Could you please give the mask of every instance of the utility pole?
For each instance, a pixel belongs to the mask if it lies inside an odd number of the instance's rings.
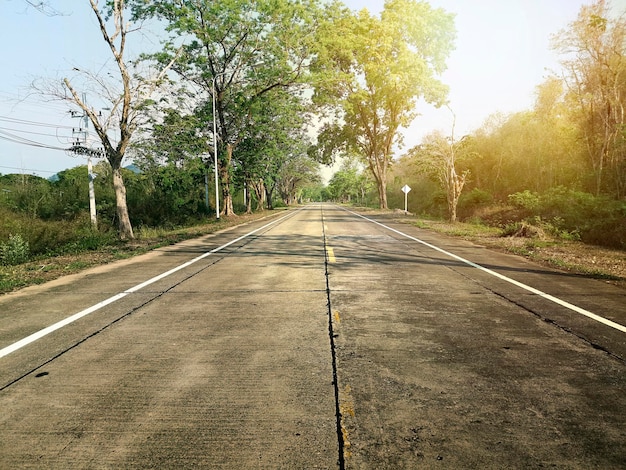
[[[93,172],[92,162],[91,158],[95,151],[91,151],[87,148],[88,132],[88,127],[89,119],[87,113],[83,110],[82,114],[75,113],[73,110],[71,113],[72,117],[79,117],[84,127],[79,127],[78,131],[73,129],[73,134],[78,135],[77,139],[70,150],[77,154],[87,155],[88,176],[89,184],[89,200],[91,224],[94,229],[97,229],[97,225],[96,204],[95,197],[94,180],[96,176]],[[86,95],[84,92],[82,96],[83,103],[86,103]]]

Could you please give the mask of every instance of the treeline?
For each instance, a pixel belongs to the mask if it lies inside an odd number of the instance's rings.
[[[281,0],[191,2],[182,6],[169,1],[113,0],[113,21],[105,26],[123,25],[124,34],[102,35],[114,53],[121,93],[109,93],[106,86],[101,97],[113,96],[108,118],[82,100],[76,86],[93,84],[93,73],[66,80],[55,97],[71,101],[89,119],[101,141],[106,162],[97,168],[96,195],[101,232],[115,226],[120,239],[134,238],[133,226],[179,225],[214,212],[219,200],[223,216],[268,207],[277,199],[286,204],[305,199],[332,199],[403,208],[402,185],[410,185],[409,211],[496,224],[510,231],[521,222],[537,224],[560,235],[613,246],[625,247],[626,145],[626,19],[612,17],[604,0],[582,8],[577,19],[554,37],[554,46],[562,55],[563,72],[539,85],[534,109],[506,116],[495,115],[471,135],[459,137],[450,130],[437,131],[397,160],[392,153],[403,140],[399,129],[412,123],[420,99],[439,106],[446,103],[446,88],[439,78],[454,41],[453,15],[416,0],[389,0],[378,17],[365,10],[353,12],[339,2]],[[20,176],[6,187],[0,207],[38,220],[79,220],[87,211],[87,176],[85,167],[62,173],[54,183]],[[166,26],[161,50],[128,61],[115,41],[150,19]],[[348,161],[323,192],[319,185],[318,162],[330,163],[340,157]],[[135,174],[121,169],[122,159],[130,155],[142,171]],[[17,232],[6,222],[0,230],[0,241]],[[97,20],[109,17],[92,4]],[[213,175],[217,174],[219,195],[216,202]]]
[[[611,16],[608,2],[598,1],[591,5],[582,7],[576,20],[553,37],[553,46],[560,54],[563,68],[560,74],[548,77],[536,90],[536,99],[532,109],[508,115],[494,114],[478,130],[460,138],[441,132],[428,135],[421,144],[407,153],[394,167],[392,190],[394,206],[400,207],[403,196],[398,188],[407,183],[415,189],[410,195],[411,211],[451,217],[454,210],[460,219],[481,221],[514,231],[523,221],[557,234],[591,243],[622,248],[626,247],[626,18]]]
[[[102,162],[94,166],[94,185],[98,225],[98,231],[92,228],[89,212],[89,181],[87,165],[80,166],[60,172],[51,180],[31,175],[0,175],[0,265],[3,257],[15,256],[16,247],[8,247],[7,243],[19,244],[17,237],[28,245],[28,255],[48,254],[96,248],[116,239],[117,214],[112,172],[109,163]],[[154,227],[169,229],[201,223],[215,216],[215,187],[204,162],[200,158],[186,161],[184,166],[160,165],[144,168],[140,171],[122,169],[127,192],[127,199],[133,225],[141,228]],[[281,188],[274,191],[269,203],[267,198],[263,199],[265,206],[282,206],[289,202],[309,197],[305,185],[294,189],[290,182],[297,178],[303,178],[302,174],[295,175],[293,166],[286,165],[273,179],[271,186]],[[234,207],[241,212],[245,211],[243,192],[239,191],[234,194]],[[5,260],[5,264],[22,261],[25,256],[18,256]],[[2,246],[7,247],[3,256]],[[308,176],[317,177],[316,172]]]

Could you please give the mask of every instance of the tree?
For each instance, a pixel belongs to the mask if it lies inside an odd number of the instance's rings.
[[[421,145],[413,148],[410,152],[416,160],[419,168],[435,177],[440,183],[445,192],[448,206],[448,213],[450,222],[457,222],[457,207],[460,196],[469,174],[469,170],[462,171],[459,175],[456,166],[460,157],[465,157],[469,156],[468,145],[468,136],[456,141],[454,134],[454,120],[449,138],[445,136],[440,132],[433,132],[425,137]]]
[[[300,184],[309,180],[310,167],[317,173],[317,164],[309,158],[306,151],[310,144],[310,139],[305,132],[307,112],[301,96],[294,94],[283,88],[277,88],[257,98],[251,108],[249,124],[244,132],[245,136],[238,147],[236,177],[248,187],[252,188],[257,195],[258,209],[262,209],[264,201],[271,205],[271,198],[267,198],[267,192],[271,193],[276,184],[287,205]],[[247,211],[251,212],[251,200],[247,199]]]
[[[190,83],[200,91],[198,112],[204,116],[206,128],[212,128],[216,123],[217,132],[213,139],[217,139],[219,168],[223,198],[223,212],[226,216],[234,214],[232,202],[231,187],[236,149],[246,137],[246,130],[250,125],[255,104],[262,96],[278,88],[291,89],[303,81],[309,61],[314,28],[321,11],[316,0],[229,0],[218,2],[191,2],[160,0],[147,3],[142,0],[135,0],[133,4],[136,17],[156,17],[167,22],[167,28],[175,35],[168,43],[166,51],[156,57],[163,63],[171,62],[173,50],[182,39],[184,43],[182,57],[173,67],[183,81]],[[215,99],[215,116],[211,109]]]
[[[111,167],[116,198],[116,208],[119,238],[124,239],[134,238],[126,197],[126,189],[121,169],[123,160],[145,109],[146,103],[162,81],[171,63],[166,64],[158,71],[148,72],[154,78],[148,79],[144,73],[139,73],[138,64],[126,59],[127,35],[141,28],[125,20],[126,0],[109,0],[101,7],[98,0],[89,0],[89,4],[96,18],[101,34],[115,61],[116,75],[120,78],[116,84],[101,73],[94,73],[75,68],[76,76],[72,79],[64,77],[61,90],[55,86],[39,90],[42,94],[69,101],[79,107],[92,124],[103,148],[103,153]],[[82,78],[81,86],[96,89],[100,99],[106,101],[110,109],[106,118],[95,107],[88,104],[84,94],[79,92],[78,87],[75,82]]]
[[[319,170],[319,165],[308,157],[305,144],[300,146],[292,148],[289,157],[280,168],[276,180],[276,185],[281,198],[286,205],[290,205],[298,202],[301,193],[305,186],[321,181]]]
[[[624,129],[626,124],[626,17],[610,18],[608,2],[604,0],[598,0],[591,5],[582,7],[576,20],[554,37],[554,47],[563,57],[562,62],[565,72],[563,79],[567,85],[569,101],[577,115],[578,127],[595,179],[595,193],[609,192],[619,198],[626,194],[626,150]]]
[[[167,108],[163,110],[160,122],[152,122],[151,127],[143,138],[135,145],[136,161],[142,169],[146,169],[165,164],[181,165],[188,159],[193,159],[210,151],[206,140],[199,131],[203,125],[198,116],[192,113],[182,115],[179,109]]]
[[[325,160],[339,153],[359,155],[376,181],[380,207],[387,208],[386,180],[394,146],[403,144],[399,129],[408,126],[416,116],[415,107],[419,97],[436,105],[442,105],[448,89],[435,77],[445,69],[445,59],[451,50],[454,37],[453,17],[440,9],[432,9],[428,3],[411,0],[388,0],[379,19],[364,9],[356,14],[335,5],[332,16],[320,27],[318,37],[319,51],[314,64],[318,79],[314,98],[318,104],[335,113],[336,119],[326,123],[321,132],[318,147]]]
[[[345,158],[339,170],[333,174],[328,184],[328,189],[335,200],[346,202],[351,202],[353,198],[357,198],[361,194],[360,179],[360,172],[357,163],[352,159]]]

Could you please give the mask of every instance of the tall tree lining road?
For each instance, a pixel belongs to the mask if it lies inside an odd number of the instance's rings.
[[[0,358],[0,467],[93,468],[407,468],[439,466],[450,468],[532,468],[551,465],[593,468],[620,468],[626,464],[626,334],[429,247],[425,242],[620,324],[626,324],[625,291],[599,281],[549,270],[512,256],[495,253],[467,242],[445,238],[375,215],[376,223],[331,205],[312,205],[282,215],[16,293],[0,298],[0,350],[71,315],[125,292],[113,302]]]

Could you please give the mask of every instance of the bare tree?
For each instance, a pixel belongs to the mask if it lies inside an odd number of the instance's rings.
[[[111,166],[115,191],[118,222],[118,232],[121,239],[134,239],[133,230],[128,211],[125,186],[122,174],[122,163],[149,98],[163,81],[175,58],[159,70],[152,70],[147,73],[138,73],[140,65],[125,58],[128,34],[140,30],[141,24],[133,25],[124,18],[126,0],[113,0],[106,2],[101,10],[98,0],[89,0],[90,6],[97,20],[102,37],[110,50],[114,60],[116,72],[108,73],[87,71],[74,68],[76,75],[71,79],[66,77],[62,81],[61,87],[54,85],[39,90],[42,94],[66,100],[79,107],[89,119],[102,145],[105,157]],[[90,105],[79,90],[79,86],[87,87],[106,103],[108,109],[104,118],[95,106]]]
[[[445,136],[440,132],[435,132],[424,137],[422,144],[417,146],[410,150],[409,154],[413,156],[418,167],[424,172],[429,174],[439,181],[446,193],[448,208],[449,222],[457,222],[457,205],[464,186],[469,175],[469,170],[462,171],[459,175],[457,171],[457,162],[460,157],[465,157],[470,154],[467,143],[468,139],[464,137],[457,141],[454,136],[456,116],[448,106],[453,116],[453,122],[450,137]]]

